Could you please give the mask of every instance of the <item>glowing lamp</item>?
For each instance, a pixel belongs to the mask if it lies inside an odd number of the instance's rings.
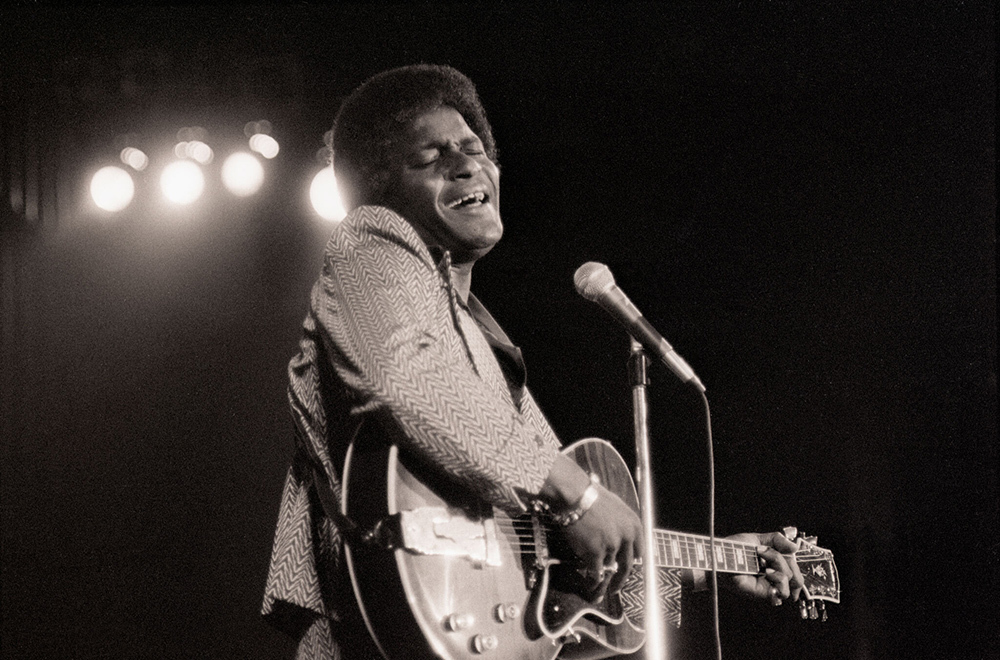
[[[130,166],[135,170],[140,171],[144,170],[149,165],[149,160],[147,155],[139,149],[132,147],[125,147],[120,153],[120,158],[123,163]]]
[[[277,141],[269,135],[258,133],[250,137],[249,141],[249,145],[252,150],[261,154],[264,158],[271,159],[277,156],[280,147]]]
[[[90,188],[92,198],[97,206],[105,211],[114,212],[121,211],[131,203],[135,190],[133,179],[130,174],[123,169],[115,166],[106,166],[97,171],[92,178]]]
[[[327,167],[315,174],[310,187],[310,199],[314,209],[323,219],[339,223],[347,214],[339,194],[334,173],[331,167]]]
[[[197,200],[203,192],[205,183],[203,174],[200,167],[191,160],[180,160],[169,164],[163,171],[160,178],[161,189],[166,198],[172,202],[183,205],[189,204]]]
[[[223,164],[221,172],[223,183],[230,192],[237,196],[244,197],[256,193],[262,185],[264,177],[264,170],[259,160],[249,153],[243,152],[238,152],[230,155]]]

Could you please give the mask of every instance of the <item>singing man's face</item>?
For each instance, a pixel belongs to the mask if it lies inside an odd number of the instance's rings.
[[[449,250],[455,263],[474,261],[484,255],[500,240],[503,230],[499,210],[499,168],[485,154],[481,140],[469,127],[459,112],[448,106],[442,106],[414,118],[395,148],[390,160],[390,182],[384,203],[407,219],[426,243]]]

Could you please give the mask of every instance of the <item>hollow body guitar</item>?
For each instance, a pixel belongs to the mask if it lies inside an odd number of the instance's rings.
[[[645,642],[642,619],[643,587],[641,566],[637,563],[621,591],[588,601],[582,580],[571,557],[560,547],[558,530],[551,529],[544,517],[533,514],[513,517],[469,495],[438,484],[394,446],[369,448],[356,444],[351,446],[345,467],[342,511],[368,532],[368,541],[347,546],[348,566],[357,603],[373,641],[386,658],[457,660],[476,657],[587,660],[634,652]],[[656,566],[664,568],[710,569],[712,551],[719,572],[758,574],[764,570],[755,546],[716,539],[714,549],[708,537],[656,529]],[[588,472],[638,512],[638,499],[628,467],[609,442],[586,438],[563,450]],[[800,539],[796,559],[807,584],[802,593],[815,617],[815,602],[839,602],[840,586],[832,553],[814,545],[814,539]]]

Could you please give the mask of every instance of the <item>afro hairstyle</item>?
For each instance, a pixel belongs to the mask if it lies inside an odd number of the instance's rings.
[[[419,64],[387,70],[373,76],[356,88],[343,102],[335,118],[331,141],[333,165],[347,210],[362,204],[379,204],[388,183],[391,148],[401,137],[406,126],[419,115],[442,106],[448,106],[458,111],[470,128],[482,141],[486,155],[496,163],[496,148],[491,128],[475,87],[469,78],[450,66]]]

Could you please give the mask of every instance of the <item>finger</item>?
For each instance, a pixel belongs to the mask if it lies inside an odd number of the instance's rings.
[[[765,577],[778,587],[782,598],[788,598],[791,594],[790,579],[796,576],[785,560],[785,557],[775,550],[761,545],[758,549],[758,553],[766,562]],[[801,579],[801,573],[798,578]]]
[[[789,580],[790,592],[790,597],[794,600],[798,600],[800,594],[805,584],[799,568],[792,558],[789,563],[789,567],[791,571],[791,575]]]
[[[761,544],[775,549],[782,554],[790,554],[798,551],[798,544],[788,539],[783,533],[778,532],[758,534],[758,536]]]
[[[768,591],[768,595],[771,601],[772,605],[780,606],[783,599],[789,597],[788,577],[781,571],[771,567],[767,567],[764,572],[765,584],[769,584]]]
[[[616,547],[606,547],[603,552],[595,553],[589,570],[589,574],[591,590],[595,591],[608,584],[609,580],[617,570],[617,565],[613,569],[609,568],[616,562],[615,557],[618,550]]]
[[[772,604],[779,607],[782,603],[782,599],[780,595],[779,588],[773,584],[769,589],[769,596]]]
[[[795,554],[801,549],[799,543],[788,538],[784,533],[775,532],[773,533],[759,535],[761,543],[769,545],[779,552],[784,565],[780,567],[789,577],[792,598],[796,600],[805,583],[795,558]]]
[[[616,556],[616,560],[618,564],[618,570],[612,578],[609,584],[609,593],[615,593],[621,589],[630,573],[634,557],[634,549],[632,543],[624,543]]]
[[[578,568],[577,572],[581,578],[580,588],[582,592],[585,592],[593,596],[607,581],[605,572],[600,568],[595,568],[591,563]]]
[[[605,574],[604,567],[605,565],[603,560],[596,563],[591,564],[587,572],[588,585],[591,591],[597,590],[605,581]]]
[[[765,577],[770,583],[772,590],[772,596],[776,594],[781,598],[788,598],[790,595],[788,576],[777,570],[768,567],[765,571]]]

